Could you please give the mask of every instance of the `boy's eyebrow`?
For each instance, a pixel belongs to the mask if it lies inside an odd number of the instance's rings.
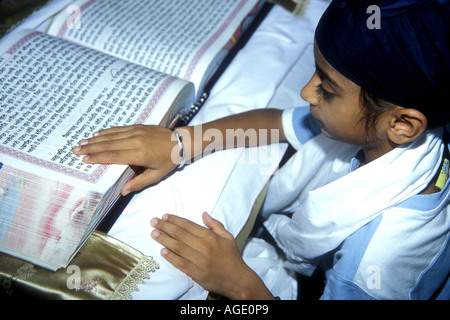
[[[334,80],[322,69],[316,63],[315,68],[316,66],[316,70],[319,76],[322,80],[326,80],[332,84],[332,85],[338,89],[342,89],[335,80]]]

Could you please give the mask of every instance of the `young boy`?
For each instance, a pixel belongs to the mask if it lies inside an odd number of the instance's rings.
[[[378,6],[381,13],[380,29],[368,27],[367,1],[356,1],[333,1],[323,16],[316,31],[315,42],[316,72],[302,91],[301,96],[310,103],[310,113],[304,112],[305,108],[290,110],[259,110],[225,118],[201,126],[205,130],[212,128],[223,131],[231,128],[278,129],[280,140],[289,142],[298,148],[296,155],[277,174],[271,184],[264,209],[264,213],[293,212],[292,218],[282,214],[270,214],[265,225],[287,257],[286,266],[309,276],[319,265],[325,272],[327,281],[322,299],[425,299],[450,297],[448,281],[450,266],[448,242],[450,225],[447,209],[450,193],[445,170],[448,166],[448,148],[443,127],[448,123],[449,113],[445,105],[450,95],[445,86],[449,72],[449,1],[379,1]],[[203,217],[207,229],[171,214],[151,221],[153,238],[166,247],[160,252],[170,262],[205,288],[233,299],[261,299],[273,297],[262,281],[243,261],[232,236],[215,220],[205,213]],[[150,126],[133,126],[102,131],[93,138],[82,142],[74,152],[87,155],[85,162],[112,162],[144,166],[145,171],[123,188],[125,194],[155,182],[177,167],[178,159],[172,159],[172,150],[177,147],[177,142],[171,142],[171,130]],[[202,147],[186,137],[193,137],[194,128],[186,127],[177,130],[182,137],[183,148],[193,156],[202,154]],[[225,146],[223,141],[216,141],[218,147]]]

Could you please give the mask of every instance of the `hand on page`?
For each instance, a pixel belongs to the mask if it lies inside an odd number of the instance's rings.
[[[139,190],[149,185],[157,182],[177,167],[177,165],[172,159],[172,152],[174,148],[178,148],[177,143],[171,139],[172,133],[169,129],[160,126],[142,125],[132,125],[134,126],[117,127],[100,131],[94,134],[92,138],[80,141],[78,146],[73,149],[73,152],[78,155],[85,155],[83,159],[84,163],[120,164],[143,167],[144,171],[125,184],[122,190],[122,195]]]

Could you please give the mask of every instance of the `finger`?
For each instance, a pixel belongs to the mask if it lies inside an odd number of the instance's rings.
[[[188,275],[190,275],[191,278],[195,278],[198,271],[198,267],[191,260],[176,254],[170,250],[164,247],[161,251],[161,255],[170,263],[176,268],[182,272]]]
[[[124,138],[131,132],[132,128],[133,127],[129,126],[127,127],[117,127],[103,130],[96,132],[93,133],[92,137],[79,141],[78,144],[80,146],[111,140],[123,139]]]
[[[197,253],[180,242],[163,233],[156,229],[151,233],[152,238],[159,243],[165,247],[161,251],[161,255],[175,267],[181,271],[187,274],[195,274],[198,270],[197,266],[192,260]],[[190,253],[188,252],[193,251]]]
[[[213,231],[220,236],[229,239],[234,239],[234,237],[228,232],[220,221],[214,219],[206,212],[204,212],[202,216],[203,221],[207,227]]]
[[[108,139],[111,137],[116,137],[116,136],[121,138],[125,136],[129,136],[143,134],[150,132],[153,134],[160,134],[164,133],[165,134],[172,132],[166,128],[162,126],[156,125],[150,125],[136,124],[134,125],[115,127],[101,130],[97,132],[93,133],[93,137],[87,140],[102,139]]]
[[[72,149],[74,153],[79,155],[88,154],[106,151],[112,150],[129,149],[132,142],[133,142],[132,137],[131,131],[120,131],[122,132],[117,132],[83,140],[78,143],[78,146]]]
[[[137,125],[130,125],[128,126],[120,126],[104,129],[98,131],[93,133],[93,137],[97,137],[108,134],[113,134],[123,132],[125,132],[133,129]]]
[[[117,142],[107,141],[108,142],[97,143],[93,144],[93,143],[86,145],[77,146],[73,148],[73,153],[77,155],[94,155],[103,153],[106,154],[109,152],[114,156],[114,152],[119,151],[126,151],[131,150],[131,146],[124,141]]]
[[[198,239],[187,231],[180,228],[174,225],[163,220],[158,219],[154,218],[156,219],[152,219],[151,224],[156,228],[151,232],[151,237],[166,248],[166,249],[175,254],[181,258],[194,264],[201,258],[201,253],[196,250],[193,247]]]
[[[84,163],[91,164],[111,164],[132,165],[136,165],[138,166],[142,164],[136,162],[137,158],[133,154],[133,150],[115,150],[111,151],[101,152],[89,154],[82,159]]]
[[[175,239],[183,242],[187,244],[192,247],[192,244],[199,239],[196,228],[200,228],[206,229],[186,219],[178,217],[173,215],[165,214],[161,219],[155,218],[151,220],[151,224],[154,228]]]
[[[159,229],[155,228],[151,233],[152,238],[168,249],[177,254],[181,256],[188,257],[193,255],[194,250],[185,242],[175,238],[172,234],[163,231]]]
[[[174,215],[169,214],[165,214],[162,218],[164,220],[185,230],[189,230],[189,232],[197,237],[198,237],[202,238],[207,236],[210,234],[210,230],[190,220]]]
[[[167,171],[147,169],[126,183],[123,187],[121,193],[124,197],[131,192],[139,191],[148,186],[156,183],[162,179],[166,175],[170,172],[170,168]]]
[[[199,253],[193,261],[196,263],[202,261],[204,255],[208,256],[215,250],[216,246],[220,241],[219,239],[225,237],[225,239],[232,240],[234,241],[234,237],[225,230],[222,226],[221,230],[224,230],[220,235],[209,229],[187,219],[176,216],[175,215],[165,214],[162,218],[168,225],[172,225],[180,228],[180,230],[186,230],[189,234],[180,234],[181,236],[172,232],[177,232],[176,228],[172,230],[168,231],[168,229],[162,231],[168,233],[175,238],[185,242],[194,250]],[[221,226],[220,222],[216,221],[217,224]]]

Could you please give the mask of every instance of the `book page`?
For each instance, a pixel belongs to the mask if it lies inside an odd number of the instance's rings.
[[[77,186],[94,185],[97,191],[106,191],[125,168],[119,166],[87,165],[72,153],[72,148],[81,140],[87,138],[100,129],[136,123],[146,123],[159,124],[165,115],[172,107],[172,102],[182,90],[188,95],[186,105],[192,104],[193,98],[193,88],[186,82],[101,53],[45,34],[35,32],[24,36],[5,50],[0,56],[0,102],[2,106],[0,113],[0,154],[4,162],[14,162],[23,169],[42,175],[55,174],[65,182],[76,180]],[[187,93],[191,87],[191,94]]]
[[[114,1],[108,0],[76,1],[69,9],[62,12],[55,20],[48,33],[71,41],[79,43],[122,58],[193,82],[199,92],[201,88],[205,71],[228,42],[243,20],[256,5],[259,0],[170,0],[147,0],[143,1],[127,0]]]
[[[24,32],[13,35],[0,43],[0,250],[53,270],[66,266],[70,259],[118,198],[122,185],[134,174],[127,166],[109,165],[86,165],[71,150],[80,140],[91,136],[93,132],[105,128],[137,123],[154,124],[169,122],[171,111],[175,112],[185,104],[190,105],[193,101],[193,85],[185,81],[39,32]]]

